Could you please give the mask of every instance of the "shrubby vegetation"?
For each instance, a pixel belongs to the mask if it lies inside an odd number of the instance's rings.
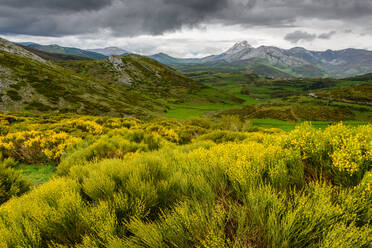
[[[19,171],[15,171],[13,167],[17,164],[16,163],[13,159],[7,159],[3,161],[0,161],[0,204],[1,204],[7,201],[12,197],[21,195],[26,192],[30,189],[30,185],[27,181],[23,179],[21,174]]]
[[[253,127],[247,122],[242,122],[235,116],[224,117],[219,124],[205,119],[193,118],[182,122],[170,119],[158,119],[148,122],[132,119],[67,115],[45,116],[4,116],[0,117],[4,124],[1,135],[3,164],[13,163],[14,159],[24,163],[53,163],[57,169],[57,174],[52,180],[37,187],[22,196],[12,199],[28,190],[10,166],[0,167],[17,179],[14,184],[20,189],[15,191],[0,190],[9,194],[0,207],[0,247],[259,247],[368,247],[371,241],[371,224],[370,211],[372,203],[371,187],[372,177],[372,125],[348,127],[341,123],[322,130],[316,129],[308,123],[304,123],[291,132]],[[40,134],[41,141],[48,132],[54,135],[61,135],[66,138],[48,144],[48,149],[59,155],[57,160],[49,158],[38,143],[37,150],[27,150],[27,144]],[[23,156],[18,156],[3,148],[15,140]],[[35,132],[35,136],[25,136],[31,132]],[[23,138],[11,140],[13,136]]]

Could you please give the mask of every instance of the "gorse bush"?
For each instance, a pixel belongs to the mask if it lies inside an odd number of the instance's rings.
[[[186,247],[284,247],[355,247],[366,248],[370,246],[372,193],[371,154],[372,126],[368,125],[352,128],[339,124],[321,131],[306,123],[288,133],[270,129],[263,132],[243,132],[235,130],[221,130],[221,126],[197,119],[180,122],[175,120],[159,119],[150,122],[86,117],[85,121],[92,121],[103,127],[100,136],[85,129],[78,138],[79,131],[66,131],[66,135],[83,140],[64,147],[57,169],[57,176],[20,197],[8,200],[0,206],[0,247]],[[56,120],[55,125],[66,120]],[[11,192],[8,187],[4,192]]]
[[[82,142],[70,148],[63,157],[57,169],[57,173],[61,175],[67,174],[70,168],[75,165],[83,165],[88,162],[95,160],[96,161],[109,158],[124,158],[141,152],[145,152],[159,149],[164,141],[162,139],[159,135],[150,133],[150,135],[142,130],[130,130],[125,128],[123,129],[117,129],[112,131],[105,135]]]
[[[65,120],[67,121],[62,121],[56,124],[51,128],[68,132],[71,132],[71,130],[78,130],[84,133],[88,133],[94,135],[98,135],[102,134],[103,130],[102,126],[93,121],[85,120]]]
[[[35,131],[27,131],[25,132],[10,133],[5,136],[0,137],[0,150],[4,157],[10,157],[22,162],[31,163],[39,163],[45,161],[50,161],[57,162],[65,148],[70,145],[81,141],[81,139],[69,136],[68,134],[63,132],[59,133],[56,133],[52,131],[43,132]]]
[[[248,137],[248,135],[244,133],[235,132],[229,131],[215,130],[217,131],[210,132],[206,134],[199,137],[199,140],[210,140],[215,142],[216,143],[235,142],[237,142],[242,141]]]
[[[355,186],[361,181],[365,173],[371,169],[372,161],[371,153],[372,131],[371,125],[354,128],[348,128],[341,124],[330,126],[323,132],[314,128],[310,124],[306,123],[298,127],[288,135],[276,139],[277,142],[289,148],[300,151],[307,168],[313,170],[315,174],[322,173],[331,177],[334,183],[345,186]]]

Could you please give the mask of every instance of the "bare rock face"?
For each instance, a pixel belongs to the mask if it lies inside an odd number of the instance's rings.
[[[43,63],[46,63],[46,61],[38,56],[26,50],[21,47],[14,44],[4,39],[0,38],[0,50],[7,52],[12,53],[25,57],[36,60]]]
[[[121,56],[113,55],[109,57],[108,60],[116,71],[119,73],[117,80],[118,82],[128,86],[132,86],[132,84],[133,84],[131,79],[127,74],[125,71],[125,67],[126,67],[125,63],[123,61]]]
[[[240,42],[235,44],[235,45],[225,52],[225,54],[229,54],[229,55],[233,54],[237,54],[242,52],[243,51],[252,50],[253,48],[247,41],[244,41]]]
[[[125,66],[125,64],[123,62],[122,58],[119,56],[117,56],[113,55],[108,58],[109,61],[112,65],[117,71],[123,71],[123,70]]]

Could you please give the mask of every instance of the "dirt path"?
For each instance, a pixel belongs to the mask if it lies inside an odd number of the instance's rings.
[[[347,103],[351,104],[366,105],[372,106],[372,103],[368,102],[361,102],[355,101],[344,99],[331,98],[329,97],[319,96],[314,93],[309,93],[308,95],[311,97],[315,98],[320,99],[331,101]]]
[[[292,107],[291,105],[290,112],[295,119],[296,121],[300,121],[300,119],[295,113],[293,109],[293,105]]]

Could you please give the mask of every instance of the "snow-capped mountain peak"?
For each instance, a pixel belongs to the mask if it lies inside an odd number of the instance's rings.
[[[224,53],[229,54],[233,54],[241,52],[243,50],[253,49],[253,47],[247,42],[249,41],[242,41],[237,43],[227,51]]]

